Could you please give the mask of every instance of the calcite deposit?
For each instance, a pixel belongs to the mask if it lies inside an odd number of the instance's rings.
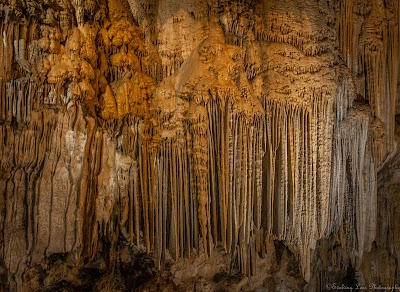
[[[393,287],[400,284],[399,242],[400,163],[398,147],[400,140],[400,92],[400,2],[395,0],[82,0],[0,0],[0,194],[0,291],[176,291],[252,291],[258,289],[269,291],[312,291],[327,289],[333,283],[347,287]]]

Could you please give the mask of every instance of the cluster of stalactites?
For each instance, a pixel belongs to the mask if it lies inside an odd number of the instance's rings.
[[[365,102],[369,104],[373,115],[381,121],[375,121],[384,125],[385,141],[382,149],[373,150],[373,155],[377,167],[384,163],[386,156],[394,150],[394,119],[396,104],[396,97],[398,99],[399,65],[398,49],[400,45],[400,34],[399,23],[400,9],[397,1],[386,1],[376,0],[368,2],[351,0],[352,1],[342,1],[339,6],[338,35],[341,52],[348,67],[353,75],[358,77],[354,80],[358,96]],[[376,132],[374,136],[381,136],[382,132]]]
[[[354,87],[347,75],[341,76],[335,101],[320,97],[315,98],[311,107],[304,107],[286,102],[280,102],[274,99],[266,99],[264,103],[266,115],[266,152],[264,158],[264,212],[267,235],[297,246],[297,250],[305,279],[310,280],[312,269],[311,261],[319,239],[328,238],[333,234],[340,234],[343,247],[349,252],[354,265],[361,262],[363,252],[369,250],[375,237],[376,199],[376,170],[371,151],[374,144],[370,136],[373,132],[370,128],[370,112],[366,106],[353,107]]]
[[[262,112],[249,110],[253,105],[240,97],[231,95],[230,91],[222,89],[207,90],[188,100],[181,98],[172,90],[159,90],[153,103],[154,110],[153,115],[156,120],[155,132],[159,137],[158,149],[155,158],[156,164],[153,190],[157,199],[155,215],[159,222],[157,252],[159,265],[164,262],[167,251],[176,258],[202,249],[208,257],[218,242],[238,260],[238,264],[245,273],[254,272],[255,264],[249,260],[255,255],[254,242],[257,234],[261,227],[261,193],[264,119]],[[169,213],[173,217],[164,217]]]
[[[330,209],[331,218],[329,221],[331,225],[329,231],[336,231],[340,229],[343,246],[348,250],[352,260],[353,265],[359,264],[362,258],[363,252],[371,250],[371,244],[375,238],[377,207],[376,170],[371,151],[371,147],[372,141],[368,141],[369,133],[369,124],[370,120],[369,111],[361,107],[357,107],[350,111],[346,119],[342,121],[337,131],[334,143],[334,160],[335,162],[332,175],[333,179]]]
[[[311,250],[315,249],[317,240],[325,237],[327,233],[329,212],[329,195],[331,191],[331,183],[333,120],[332,99],[315,98],[311,109],[293,104],[271,100],[265,100],[266,122],[266,152],[264,158],[264,171],[265,175],[264,190],[265,217],[267,236],[293,244],[298,247],[303,273],[309,280]]]
[[[168,123],[174,122],[163,117],[165,110],[157,116],[155,125],[146,125],[141,119],[132,119],[122,130],[122,136],[115,142],[105,133],[101,134],[100,154],[102,166],[97,180],[105,182],[98,186],[93,223],[99,227],[100,233],[112,233],[117,227],[133,246],[144,246],[148,252],[154,252],[158,266],[162,267],[168,258],[176,259],[198,253],[202,250],[209,257],[218,242],[237,259],[239,267],[246,273],[255,273],[255,252],[261,252],[262,245],[260,233],[262,216],[261,212],[262,200],[262,169],[264,120],[262,114],[247,115],[234,107],[231,100],[211,99],[206,106],[192,104],[185,118],[180,121],[178,115],[173,128]],[[94,254],[99,238],[95,231],[89,238],[89,254]],[[254,249],[257,235],[259,250]],[[152,137],[147,134],[146,126],[153,133]],[[108,199],[110,192],[114,194],[113,199]]]
[[[375,235],[376,203],[376,167],[384,161],[393,144],[393,109],[398,75],[396,47],[400,36],[395,27],[399,10],[395,4],[386,8],[395,16],[382,24],[376,5],[357,5],[355,1],[341,1],[340,11],[346,10],[339,21],[339,45],[345,60],[337,66],[332,55],[335,36],[328,24],[314,34],[303,30],[299,23],[285,24],[292,14],[267,13],[268,23],[255,15],[252,23],[244,19],[240,3],[220,18],[221,28],[210,30],[210,36],[183,59],[182,51],[163,51],[160,58],[142,37],[140,29],[130,19],[119,1],[108,1],[111,22],[101,27],[84,24],[83,1],[74,1],[79,27],[69,30],[49,25],[40,25],[40,36],[35,37],[36,23],[29,26],[2,23],[3,41],[0,46],[0,120],[7,123],[0,128],[0,149],[11,157],[0,160],[2,170],[11,167],[22,169],[15,171],[15,184],[34,176],[35,182],[28,181],[29,198],[38,202],[29,212],[27,243],[18,240],[36,261],[40,256],[77,250],[80,256],[94,258],[105,235],[115,245],[121,233],[132,246],[154,253],[159,268],[170,258],[177,259],[204,252],[208,258],[219,243],[244,273],[255,274],[257,256],[264,252],[265,239],[279,239],[295,247],[300,259],[303,275],[310,280],[312,252],[320,239],[339,234],[342,246],[349,252],[354,265],[358,264],[365,250],[369,250]],[[24,217],[19,215],[3,234],[7,247],[0,251],[8,257],[6,264],[11,274],[21,272],[13,257],[24,258],[13,244],[15,234],[13,228],[21,229]],[[83,117],[81,103],[105,122],[101,126],[90,116]],[[20,137],[12,131],[13,122],[26,124],[28,128]],[[362,31],[358,48],[353,41],[353,29]],[[365,20],[362,27],[356,27],[354,13]],[[261,82],[260,101],[253,92]],[[68,105],[60,112],[49,110],[60,105]],[[58,211],[66,216],[52,222]],[[18,212],[13,204],[7,216]],[[18,72],[12,72],[12,63],[18,64]],[[66,234],[62,240],[57,240],[57,233]],[[359,103],[369,101],[371,109]],[[365,78],[352,79],[359,73]],[[13,190],[6,182],[5,191]],[[22,195],[16,199],[24,205]],[[97,49],[93,40],[100,41]],[[160,70],[159,61],[165,66]]]
[[[107,2],[106,6],[90,2],[73,1],[79,24],[77,28],[54,20],[73,19],[71,12],[67,7],[51,16],[51,8],[39,7],[48,11],[45,15],[55,21],[31,19],[22,24],[14,20],[1,22],[0,29],[4,39],[0,44],[0,57],[2,66],[0,74],[1,106],[0,120],[25,125],[30,122],[31,110],[40,110],[44,107],[60,108],[69,107],[80,99],[93,117],[100,110],[99,118],[120,120],[127,114],[139,115],[146,111],[146,101],[151,96],[156,80],[160,78],[158,57],[154,49],[146,43],[140,30],[129,17],[120,1],[114,0]],[[84,13],[89,13],[95,14],[93,22],[81,22]],[[99,19],[98,14],[103,15]]]
[[[11,23],[6,23],[2,21],[0,24],[0,30],[3,36],[3,40],[0,44],[0,61],[1,65],[0,72],[0,120],[4,122],[21,124],[26,125],[30,122],[31,116],[31,112],[35,102],[34,96],[37,89],[36,83],[31,78],[36,71],[29,60],[33,50],[27,46],[33,38],[35,26],[25,27],[27,26]]]

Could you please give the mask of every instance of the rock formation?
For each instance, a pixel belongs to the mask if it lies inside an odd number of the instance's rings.
[[[398,206],[400,201],[399,123],[394,120],[400,112],[400,3],[396,0],[206,0],[0,0],[0,7],[0,220],[0,291],[130,291],[138,288],[146,290],[254,290],[258,288],[286,291],[325,289],[330,284],[391,287],[400,283]]]

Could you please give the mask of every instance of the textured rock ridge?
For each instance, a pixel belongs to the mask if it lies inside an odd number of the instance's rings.
[[[397,0],[264,0],[253,1],[97,0],[1,0],[0,5],[0,225],[0,289],[7,291],[58,291],[62,290],[129,291],[133,289],[230,290],[280,289],[305,290],[323,289],[329,283],[393,286],[399,283],[396,211],[398,199],[398,125],[394,119],[400,112],[400,31],[399,27],[400,5]]]

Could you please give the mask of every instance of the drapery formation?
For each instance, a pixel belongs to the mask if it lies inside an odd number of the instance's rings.
[[[197,2],[104,0],[100,1],[63,1],[57,5],[28,1],[19,4],[8,0],[1,6],[0,91],[0,253],[9,279],[15,279],[16,288],[23,289],[24,270],[54,253],[72,253],[77,265],[92,258],[101,250],[104,238],[114,246],[122,235],[132,246],[143,248],[154,255],[158,267],[163,267],[165,261],[205,253],[209,258],[218,245],[232,255],[232,262],[246,274],[257,274],[256,260],[265,253],[265,242],[271,239],[283,240],[298,256],[305,280],[312,278],[312,259],[318,240],[338,236],[354,267],[360,265],[364,251],[368,251],[375,237],[377,205],[376,190],[376,171],[394,149],[394,124],[399,77],[399,7],[397,1],[257,1],[219,1]]]

